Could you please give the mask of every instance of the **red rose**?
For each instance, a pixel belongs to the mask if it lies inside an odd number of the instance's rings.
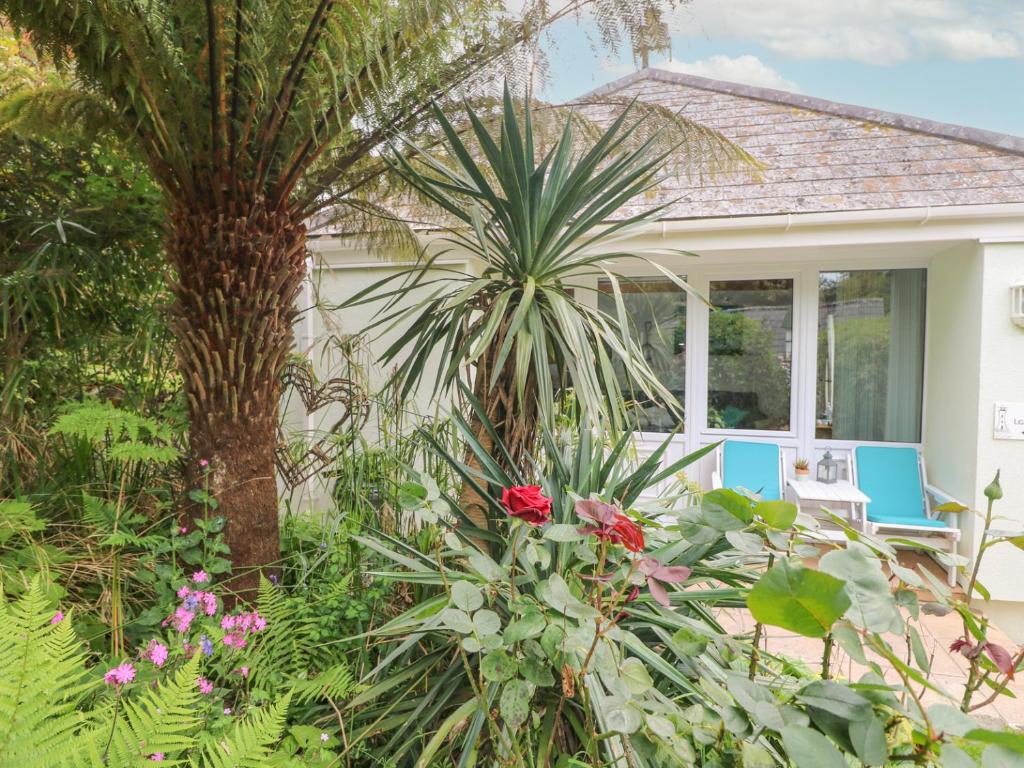
[[[611,529],[613,536],[611,537],[614,542],[622,544],[626,549],[635,553],[642,552],[645,544],[643,535],[639,526],[630,518],[620,513],[616,517]]]
[[[515,517],[533,526],[539,526],[549,521],[551,514],[551,499],[543,495],[539,486],[514,486],[509,488],[504,488],[502,494],[502,503],[508,515]]]
[[[578,516],[594,524],[581,527],[580,532],[586,535],[592,534],[600,539],[623,545],[627,549],[633,552],[641,552],[645,544],[641,529],[632,519],[618,511],[614,506],[597,500],[587,499],[576,502],[575,509]]]

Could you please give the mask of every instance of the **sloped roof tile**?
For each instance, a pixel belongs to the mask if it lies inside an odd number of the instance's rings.
[[[581,104],[609,96],[635,98],[677,111],[685,117],[719,131],[765,165],[759,174],[744,172],[719,175],[696,182],[669,179],[657,192],[627,209],[675,200],[665,213],[666,218],[693,218],[1024,202],[1024,138],[823,100],[798,94],[731,83],[656,69],[644,69],[579,98]]]

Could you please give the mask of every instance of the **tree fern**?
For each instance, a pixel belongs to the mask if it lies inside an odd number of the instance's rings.
[[[280,561],[277,488],[273,479],[281,394],[280,375],[293,344],[296,301],[305,277],[307,227],[323,230],[339,220],[349,236],[361,237],[387,165],[382,149],[397,133],[419,134],[431,104],[487,91],[504,63],[537,63],[535,36],[558,20],[592,9],[602,40],[646,36],[663,0],[530,0],[511,9],[502,0],[269,0],[185,2],[170,0],[82,2],[0,0],[0,14],[56,60],[74,65],[78,79],[118,115],[167,198],[167,245],[174,298],[171,315],[191,432],[187,482],[194,488],[207,479],[227,521],[225,536],[239,574],[233,586],[246,597],[256,589],[256,572]],[[48,110],[24,106],[21,123]],[[392,238],[395,244],[416,242],[409,234]],[[202,459],[210,465],[208,477],[196,469]],[[72,113],[83,119],[95,112],[81,108]]]
[[[291,697],[287,695],[275,704],[259,709],[250,711],[248,715],[237,723],[227,737],[209,737],[204,740],[202,751],[202,765],[206,768],[261,768],[265,765],[274,745],[280,740],[286,722],[285,718]]]
[[[85,681],[84,654],[67,618],[54,625],[50,623],[53,613],[45,599],[42,585],[37,578],[17,604],[0,604],[0,765],[23,768],[52,765],[54,755],[71,751],[75,733],[85,718],[77,711],[82,698],[95,684]]]

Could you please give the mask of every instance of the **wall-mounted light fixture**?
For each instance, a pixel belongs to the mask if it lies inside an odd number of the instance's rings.
[[[1020,327],[1024,328],[1024,279],[1022,279],[1010,286],[1011,300],[1010,316],[1012,321]]]

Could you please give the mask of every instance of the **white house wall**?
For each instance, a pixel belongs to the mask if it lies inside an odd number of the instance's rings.
[[[928,316],[927,335],[930,342],[927,359],[924,431],[924,450],[930,481],[966,504],[974,504],[978,487],[978,426],[982,324],[982,296],[984,269],[982,248],[975,242],[951,248],[935,256],[928,271]],[[974,519],[963,514],[958,522],[963,533],[960,549],[965,555],[974,551]]]
[[[997,399],[1024,403],[1024,332],[1009,321],[1009,284],[1024,277],[1024,243],[1015,240],[1024,234],[1024,205],[1011,205],[814,214],[658,223],[614,246],[619,250],[677,249],[692,254],[662,255],[657,260],[702,289],[716,277],[790,275],[795,278],[795,313],[802,331],[794,334],[794,402],[813,401],[816,375],[814,321],[817,316],[819,270],[927,267],[928,279],[923,442],[931,481],[966,502],[981,507],[981,491],[996,467],[1002,467],[1006,497],[1001,511],[1024,523],[1024,443],[992,440],[992,405]],[[336,303],[398,267],[345,248],[336,241],[322,238],[316,245],[321,299]],[[688,312],[687,434],[678,438],[669,458],[675,458],[726,435],[694,431],[693,424],[702,423],[700,354],[693,335],[701,332],[701,309],[691,299]],[[788,467],[798,455],[816,461],[827,446],[842,457],[854,446],[815,440],[812,407],[793,408],[793,431],[788,434],[763,434],[760,438],[782,443]],[[1024,600],[1024,591],[1013,581],[1024,556],[1010,547],[994,553],[982,576],[997,601]],[[378,311],[371,306],[333,314],[332,319],[344,334],[361,332]],[[636,259],[617,263],[617,270],[633,275],[655,275],[652,269]],[[318,359],[315,345],[313,355],[320,377],[339,375],[330,359]],[[414,407],[425,413],[435,406],[428,391],[419,391]],[[975,545],[971,522],[964,521],[963,553],[970,554]],[[712,464],[708,459],[692,474],[707,487]],[[307,345],[328,331],[321,318],[316,318]],[[597,276],[580,279],[584,286],[596,289]],[[648,449],[664,436],[651,434],[644,442]],[[381,338],[372,348],[378,354],[387,342]],[[378,369],[370,373],[379,384],[384,374]],[[585,300],[596,295],[585,290],[576,295]],[[327,414],[309,426],[328,424]]]
[[[1024,441],[994,439],[994,406],[996,402],[1024,403],[1024,330],[1010,321],[1010,286],[1024,278],[1024,242],[989,242],[981,244],[982,280],[979,312],[981,321],[980,372],[977,431],[977,474],[974,502],[978,509],[984,509],[985,500],[982,491],[992,478],[996,469],[1000,469],[1004,499],[997,503],[996,511],[1002,518],[994,525],[1002,530],[1024,531]],[[1024,614],[1018,603],[1024,600],[1024,553],[1012,545],[1004,544],[991,549],[986,555],[979,578],[991,593],[993,601],[1013,601],[1012,605],[993,605],[987,609],[999,625],[1018,638],[1024,637]]]

